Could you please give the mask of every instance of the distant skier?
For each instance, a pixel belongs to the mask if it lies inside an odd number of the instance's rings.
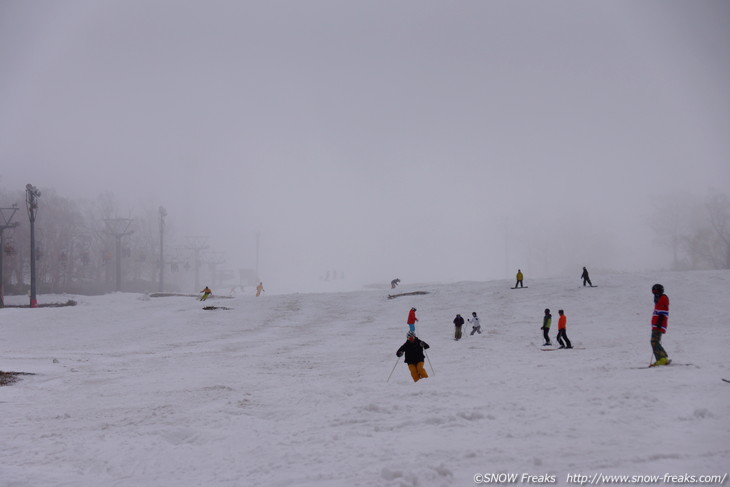
[[[583,280],[583,286],[586,286],[586,282],[589,286],[593,287],[592,283],[590,279],[589,274],[586,268],[587,267],[583,267],[583,271],[581,277]]]
[[[468,322],[472,324],[472,330],[470,334],[470,336],[474,335],[474,333],[478,333],[481,334],[481,327],[479,319],[476,312],[472,312],[472,318],[468,319]]]
[[[542,326],[543,334],[545,342],[543,346],[552,346],[549,336],[549,332],[551,324],[552,317],[550,313],[550,310],[546,308]]]
[[[405,354],[405,363],[407,363],[414,382],[424,378],[429,378],[424,366],[424,350],[430,348],[427,343],[417,338],[414,332],[408,332],[407,337],[407,341],[400,347],[396,353],[399,358]]]
[[[204,286],[206,287],[201,291],[199,292],[203,293],[203,294],[200,299],[200,301],[205,301],[212,293],[212,292],[208,286]]]
[[[519,286],[521,289],[523,286],[523,274],[521,270],[519,268],[518,271],[516,275],[516,283],[514,288],[516,288]]]
[[[409,312],[407,320],[407,325],[409,326],[409,330],[411,333],[415,333],[415,325],[418,320],[416,316],[416,311],[417,311],[415,307],[412,307]]]
[[[464,321],[463,317],[459,314],[457,314],[453,322],[455,326],[455,340],[457,340],[461,339],[462,335],[462,325],[464,325]]]
[[[400,279],[397,278],[391,281],[391,289],[395,289],[398,285],[400,283]]]
[[[558,330],[557,340],[560,345],[560,349],[566,348],[568,349],[573,348],[571,343],[567,336],[566,332],[566,328],[567,318],[564,314],[564,310],[558,310],[559,315]]]
[[[261,282],[257,285],[256,290],[256,297],[258,297],[262,294],[261,293],[265,291],[262,282]]]
[[[666,333],[669,311],[669,299],[664,293],[664,286],[660,284],[654,284],[652,290],[655,305],[652,320],[652,326],[651,343],[654,355],[656,359],[655,363],[651,364],[652,366],[667,365],[672,361],[668,359],[667,353],[661,344],[662,335]]]

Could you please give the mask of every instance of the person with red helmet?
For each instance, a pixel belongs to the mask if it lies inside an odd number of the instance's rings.
[[[660,284],[654,284],[652,288],[655,306],[651,322],[652,326],[651,343],[653,351],[656,361],[650,366],[668,365],[671,361],[668,357],[667,353],[661,344],[661,338],[666,333],[669,311],[669,299],[664,292],[664,286]]]

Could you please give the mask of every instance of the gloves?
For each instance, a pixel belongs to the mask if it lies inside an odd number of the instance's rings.
[[[403,352],[400,352],[400,351],[396,353],[397,357],[401,357],[403,354]]]

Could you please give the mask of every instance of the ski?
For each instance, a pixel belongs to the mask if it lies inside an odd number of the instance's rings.
[[[527,289],[528,287],[529,286],[526,286],[522,287],[512,287],[509,289]]]
[[[726,379],[723,378],[722,380],[726,382],[730,383],[730,380]]]
[[[545,351],[564,350],[583,350],[586,348],[584,347],[572,347],[568,348],[568,347],[561,348],[557,347],[558,348],[542,348],[539,350]]]

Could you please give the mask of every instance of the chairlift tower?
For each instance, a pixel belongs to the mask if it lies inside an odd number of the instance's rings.
[[[202,236],[187,236],[185,248],[193,252],[194,260],[194,283],[195,291],[197,292],[200,286],[199,280],[201,259],[200,258],[200,252],[208,248],[208,237]]]
[[[159,214],[160,218],[159,223],[160,237],[159,260],[160,269],[159,270],[159,287],[158,292],[162,293],[164,288],[164,235],[165,217],[167,216],[167,212],[164,207],[160,206],[159,209]]]
[[[0,308],[4,308],[4,301],[3,256],[5,251],[4,230],[17,227],[20,222],[12,222],[15,214],[19,208],[16,203],[9,208],[0,208],[0,288]]]
[[[121,291],[121,270],[122,248],[121,241],[124,236],[134,233],[129,228],[133,220],[129,218],[109,218],[104,220],[106,227],[106,233],[115,237],[116,241],[116,290],[117,292]]]
[[[26,184],[26,203],[30,224],[30,237],[31,241],[30,264],[30,308],[37,308],[36,287],[36,255],[35,232],[35,223],[38,207],[38,199],[41,195],[41,193],[37,188],[30,184]]]

